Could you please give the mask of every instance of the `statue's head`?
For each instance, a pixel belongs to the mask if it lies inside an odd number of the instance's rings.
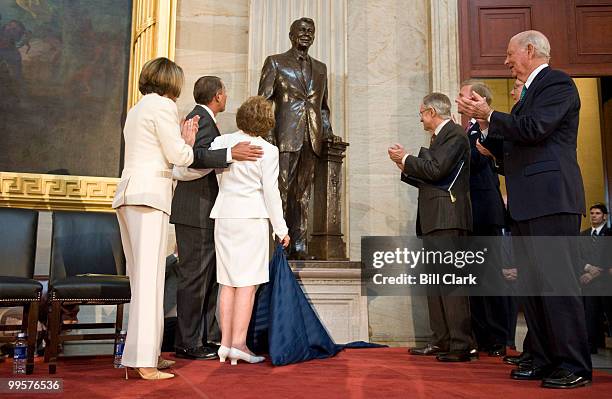
[[[294,21],[291,25],[289,33],[289,37],[292,43],[292,47],[298,49],[307,51],[312,44],[313,44],[315,32],[315,25],[312,19],[303,17]]]

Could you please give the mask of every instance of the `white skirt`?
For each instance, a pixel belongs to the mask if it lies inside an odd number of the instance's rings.
[[[269,224],[268,219],[240,219],[220,218],[215,220],[214,238],[215,242],[217,278],[218,284],[234,287],[242,287],[262,284],[269,281]]]

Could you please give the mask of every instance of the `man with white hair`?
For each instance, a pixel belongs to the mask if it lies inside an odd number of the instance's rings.
[[[457,99],[459,111],[468,116],[488,121],[490,126],[483,131],[483,135],[503,139],[503,151],[495,156],[503,157],[508,197],[508,209],[512,220],[511,229],[513,236],[575,236],[579,234],[581,216],[585,211],[584,189],[576,153],[580,100],[576,86],[566,73],[549,68],[550,46],[547,38],[539,31],[523,31],[510,39],[505,64],[515,77],[525,83],[519,101],[509,114],[493,110],[479,94]],[[569,296],[533,296],[526,298],[525,315],[527,322],[533,359],[531,366],[512,370],[511,378],[526,380],[542,379],[542,386],[549,388],[572,388],[590,384],[592,377],[592,368],[587,338],[584,311],[580,296],[573,294]],[[523,281],[536,282],[542,289],[541,279],[554,276],[556,282],[574,282],[576,278],[570,261],[552,263],[552,256],[563,254],[571,260],[570,246],[559,245],[554,251],[526,246],[524,252],[528,261],[519,273],[523,272]]]

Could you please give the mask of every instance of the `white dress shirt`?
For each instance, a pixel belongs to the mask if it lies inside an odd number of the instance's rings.
[[[599,235],[602,229],[606,224],[605,222],[595,228],[592,227],[591,230],[591,235],[594,235],[594,231],[596,235]]]

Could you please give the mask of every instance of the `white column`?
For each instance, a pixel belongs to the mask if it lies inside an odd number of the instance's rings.
[[[452,103],[459,90],[460,79],[458,29],[458,2],[455,0],[430,0],[431,19],[430,23],[431,35],[431,55],[432,77],[432,91],[440,92],[449,96]]]

